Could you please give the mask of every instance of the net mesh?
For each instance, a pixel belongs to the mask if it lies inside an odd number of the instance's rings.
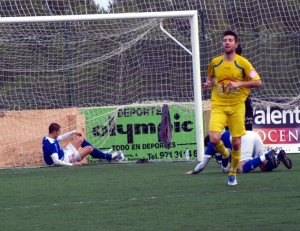
[[[25,24],[1,25],[1,64],[0,84],[7,87],[1,90],[1,109],[18,109],[53,107],[88,106],[110,105],[157,100],[188,101],[193,100],[192,87],[185,84],[192,82],[186,79],[191,73],[191,57],[158,30],[159,20],[125,20],[121,21],[109,20],[105,22],[94,22]],[[285,107],[291,107],[299,102],[298,84],[299,84],[300,7],[295,0],[257,1],[246,2],[242,1],[191,1],[187,2],[177,1],[108,1],[81,1],[67,0],[39,1],[19,0],[11,1],[5,0],[1,2],[0,11],[2,17],[56,15],[72,15],[105,13],[149,12],[179,10],[199,10],[199,22],[202,78],[205,78],[207,66],[211,58],[222,53],[221,36],[223,31],[230,28],[237,32],[243,49],[243,55],[250,60],[263,79],[264,87],[252,93],[255,106],[267,104]],[[173,19],[163,23],[181,43],[189,46],[189,25],[187,21]],[[61,89],[52,100],[48,93],[54,89]],[[209,92],[203,92],[204,99],[209,99]],[[171,92],[169,85],[176,86],[177,90]],[[82,76],[87,76],[91,79],[83,80]],[[131,89],[138,89],[138,94]],[[111,83],[112,75],[115,79]]]
[[[121,20],[112,20],[108,22],[93,22],[37,23],[33,25],[22,24],[0,25],[2,43],[0,47],[3,57],[0,65],[3,75],[1,94],[1,104],[5,109],[10,110],[81,107],[130,104],[148,101],[159,101],[164,100],[175,101],[192,100],[192,77],[191,56],[160,31],[159,27],[161,20],[157,19],[151,20],[145,20],[137,19],[126,22]],[[178,34],[184,44],[190,43],[186,38],[178,33],[176,26],[176,18],[168,26],[168,30]]]
[[[192,71],[192,56],[159,29],[161,25],[190,51],[191,49],[189,20],[182,18],[162,19],[138,19],[91,21],[0,24],[0,107],[2,123],[7,124],[4,118],[12,118],[11,112],[28,110],[32,113],[37,109],[50,110],[44,116],[31,114],[29,121],[18,124],[17,129],[4,129],[0,134],[2,147],[9,147],[9,153],[16,152],[14,148],[24,141],[24,137],[15,142],[14,133],[28,127],[40,127],[43,132],[35,132],[33,139],[40,139],[41,134],[46,133],[48,127],[43,124],[59,119],[65,121],[65,129],[81,127],[84,122],[67,114],[50,113],[52,109],[60,109],[71,110],[75,116],[74,108],[118,106],[109,113],[114,116],[116,108],[126,105],[171,102],[194,102]],[[296,0],[279,0],[271,1],[265,0],[246,2],[241,0],[229,1],[216,0],[210,1],[132,1],[116,0],[107,2],[88,0],[83,1],[67,0],[2,0],[0,6],[1,17],[38,16],[100,14],[189,10],[199,10],[199,26],[201,73],[202,82],[206,79],[207,66],[212,58],[222,53],[221,37],[224,30],[231,29],[237,32],[244,56],[252,63],[262,78],[264,86],[251,92],[254,107],[274,105],[289,109],[299,105],[300,99],[299,91],[300,49],[300,6]],[[202,91],[203,101],[209,100],[210,92]],[[12,138],[7,142],[7,132]],[[209,108],[209,104],[205,103],[204,108]],[[69,121],[75,121],[75,125]],[[99,141],[98,147],[103,141]]]

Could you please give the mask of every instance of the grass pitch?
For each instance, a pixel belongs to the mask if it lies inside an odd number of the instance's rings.
[[[258,170],[248,174],[238,174],[238,186],[227,186],[227,175],[222,173],[219,167],[213,160],[201,174],[188,176],[183,173],[195,167],[195,162],[155,163],[141,164],[102,164],[68,168],[61,167],[57,168],[13,169],[0,170],[0,206],[1,230],[31,230],[96,230],[165,231],[176,230],[181,231],[202,230],[257,230],[300,230],[300,154],[289,155],[293,162],[293,169],[287,170],[282,163],[273,173],[262,173]]]

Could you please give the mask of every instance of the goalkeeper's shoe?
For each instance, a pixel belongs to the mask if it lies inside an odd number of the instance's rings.
[[[284,150],[280,150],[278,155],[277,156],[278,160],[282,162],[286,167],[286,168],[291,169],[292,167],[292,162],[290,158],[288,158],[286,152]]]
[[[237,185],[238,184],[235,176],[229,175],[228,178],[228,185]]]
[[[122,151],[119,150],[118,153],[117,161],[119,161],[120,162],[125,160],[125,157]]]
[[[120,150],[118,151],[113,153],[112,156],[112,160],[119,162],[124,161],[125,157],[122,151]]]

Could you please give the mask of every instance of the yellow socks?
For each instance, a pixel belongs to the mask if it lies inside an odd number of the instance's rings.
[[[214,147],[217,152],[222,154],[223,158],[227,158],[230,154],[227,148],[225,148],[224,143],[221,141],[215,146]]]
[[[237,150],[239,151],[233,150],[232,149],[231,160],[231,165],[229,175],[237,176],[236,175],[237,168],[240,160],[241,153],[241,149]]]

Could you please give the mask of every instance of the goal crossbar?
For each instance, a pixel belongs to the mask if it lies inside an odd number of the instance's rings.
[[[166,18],[183,17],[188,18],[190,23],[191,29],[192,58],[193,74],[194,95],[195,107],[195,120],[196,124],[195,127],[196,133],[197,153],[197,160],[203,160],[204,146],[203,136],[204,138],[202,103],[201,85],[200,58],[199,44],[198,21],[198,15],[196,10],[192,10],[188,11],[179,11],[157,12],[130,13],[108,14],[98,14],[76,15],[37,16],[29,17],[0,17],[0,24],[27,23],[57,22],[78,21],[86,21],[107,20],[130,19],[141,19],[162,18]]]
[[[97,14],[75,15],[66,15],[44,16],[37,16],[29,17],[25,16],[19,17],[0,17],[0,24],[9,23],[23,23],[46,22],[53,22],[76,21],[93,21],[102,20],[135,19],[140,19],[161,18],[184,17],[197,17],[197,11],[170,11],[166,12],[156,12],[134,13],[127,13],[105,14]]]

